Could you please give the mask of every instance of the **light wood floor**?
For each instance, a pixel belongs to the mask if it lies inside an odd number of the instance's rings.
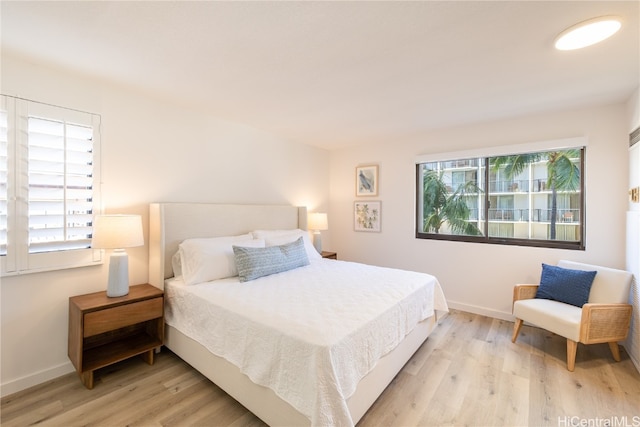
[[[516,344],[510,342],[513,323],[457,311],[441,319],[438,328],[412,358],[357,426],[505,426],[640,425],[640,375],[622,348],[622,361],[615,364],[606,345],[579,346],[575,372],[566,371],[565,339],[525,325]],[[61,426],[265,426],[261,421],[168,350],[162,350],[153,366],[148,366],[137,357],[96,372],[96,387],[91,391],[84,388],[74,373],[1,399],[1,421],[3,427],[32,425]]]

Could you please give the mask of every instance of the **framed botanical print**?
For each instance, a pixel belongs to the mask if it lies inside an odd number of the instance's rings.
[[[367,166],[362,166],[356,167],[356,196],[378,196],[378,165],[369,165]]]
[[[354,227],[355,231],[359,231],[380,232],[381,228],[381,201],[356,201],[354,204]]]

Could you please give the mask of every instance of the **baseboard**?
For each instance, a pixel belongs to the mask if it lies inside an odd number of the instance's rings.
[[[71,362],[66,362],[66,363],[19,378],[5,382],[0,383],[0,397],[4,397],[9,395],[43,383],[74,371],[75,370]]]
[[[471,305],[448,300],[447,299],[447,303],[450,308],[471,313],[476,314],[483,315],[489,317],[514,322],[513,314],[509,313],[493,310],[488,309],[484,307]]]

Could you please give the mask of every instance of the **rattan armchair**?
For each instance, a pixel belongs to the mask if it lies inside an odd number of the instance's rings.
[[[512,340],[515,343],[523,323],[523,321],[550,331],[567,339],[567,370],[574,371],[578,342],[585,344],[608,343],[614,360],[620,361],[618,342],[627,338],[632,314],[632,306],[628,304],[632,275],[625,271],[568,261],[560,261],[557,266],[576,270],[597,271],[589,296],[588,302],[582,308],[556,301],[535,298],[538,285],[515,285],[513,297],[513,314],[515,318]]]

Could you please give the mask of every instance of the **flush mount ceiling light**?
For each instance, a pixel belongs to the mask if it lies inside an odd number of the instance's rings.
[[[620,18],[612,16],[605,16],[588,20],[575,25],[565,30],[556,38],[555,45],[556,49],[561,50],[573,50],[589,46],[604,40],[617,32],[621,27],[621,22]]]

